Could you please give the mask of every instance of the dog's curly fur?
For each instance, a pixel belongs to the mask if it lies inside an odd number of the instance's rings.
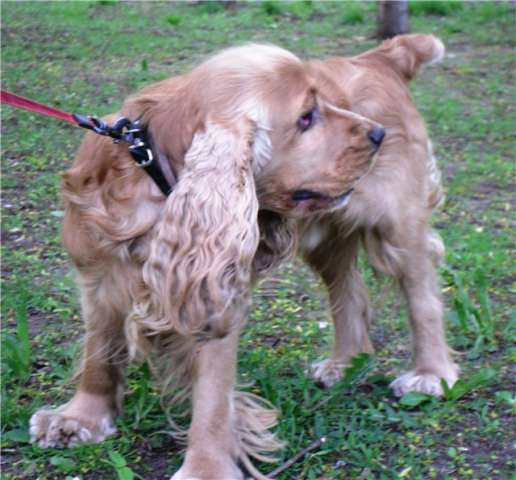
[[[114,432],[113,419],[122,407],[123,367],[129,359],[147,360],[160,381],[168,404],[192,400],[192,422],[187,434],[176,427],[177,436],[188,441],[184,464],[172,479],[242,479],[239,462],[256,478],[265,478],[252,465],[250,458],[268,462],[281,444],[269,430],[276,422],[276,412],[266,401],[235,389],[238,334],[245,322],[253,282],[299,250],[328,285],[336,334],[332,357],[312,367],[315,378],[327,385],[337,380],[353,355],[373,349],[367,334],[369,314],[365,289],[356,268],[357,248],[362,241],[375,268],[399,279],[408,301],[414,337],[415,368],[392,383],[397,395],[413,389],[440,395],[440,377],[452,384],[458,376],[444,339],[441,307],[433,263],[443,256],[444,248],[438,235],[428,225],[429,214],[442,198],[438,173],[424,126],[410,98],[406,83],[423,63],[438,61],[445,51],[441,42],[430,35],[409,35],[396,38],[361,56],[303,63],[294,55],[277,47],[254,45],[230,49],[208,60],[188,74],[151,85],[124,102],[120,115],[142,118],[151,136],[154,151],[174,191],[165,199],[151,179],[138,169],[124,147],[92,134],[86,136],[72,168],[64,176],[65,218],[63,228],[63,242],[77,268],[87,332],[77,391],[70,402],[54,410],[39,410],[31,419],[31,437],[42,446],[66,446],[77,442],[100,441]],[[371,141],[371,132],[385,126],[386,140]]]

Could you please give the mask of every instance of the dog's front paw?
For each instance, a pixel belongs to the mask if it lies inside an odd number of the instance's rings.
[[[174,474],[170,480],[244,480],[244,475],[231,456],[214,449],[212,445],[204,448],[199,448],[195,450],[187,450],[184,462],[180,469]]]
[[[213,470],[202,468],[203,472],[199,472],[199,474],[191,472],[189,472],[190,469],[183,466],[172,476],[170,480],[244,480],[244,477],[241,471],[237,467],[231,468],[231,472],[226,471],[225,473],[218,474]],[[203,473],[205,471],[206,475]]]
[[[409,392],[413,391],[432,395],[436,397],[440,397],[443,395],[443,391],[441,383],[441,379],[444,379],[450,388],[451,388],[458,378],[458,368],[454,366],[454,368],[451,368],[447,374],[440,376],[436,374],[428,373],[418,373],[414,370],[405,373],[396,378],[390,385],[396,396],[400,397]]]
[[[244,480],[242,473],[237,473],[231,476],[215,476],[217,477],[207,476],[209,477],[203,476],[202,477],[195,475],[191,475],[189,474],[181,468],[172,476],[170,480],[229,480]]]
[[[309,371],[310,376],[319,384],[327,388],[334,385],[342,378],[344,369],[349,365],[341,362],[337,362],[331,359],[327,359],[322,361],[314,363],[310,366]]]
[[[201,480],[200,478],[196,476],[192,476],[184,473],[182,468],[176,472],[171,478],[170,480]]]
[[[98,443],[116,432],[111,416],[105,416],[95,421],[91,421],[66,415],[65,411],[60,408],[56,409],[42,409],[36,412],[32,417],[30,421],[30,428],[31,442],[43,448],[47,448],[51,447],[60,448],[69,447],[79,443]]]

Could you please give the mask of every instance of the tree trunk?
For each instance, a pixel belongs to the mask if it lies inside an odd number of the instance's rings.
[[[408,0],[379,0],[378,5],[377,30],[377,35],[380,40],[387,39],[399,34],[408,33],[409,29]]]

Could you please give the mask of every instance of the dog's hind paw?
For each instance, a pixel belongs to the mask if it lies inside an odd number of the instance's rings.
[[[416,371],[412,370],[397,377],[394,381],[390,383],[390,388],[392,388],[396,396],[400,397],[409,392],[413,391],[428,394],[436,397],[440,397],[443,395],[443,391],[441,383],[441,377],[445,380],[449,387],[451,388],[458,378],[457,372],[452,368],[447,375],[442,377],[431,373],[417,373]]]
[[[30,421],[30,430],[31,442],[43,448],[50,448],[48,447],[60,448],[69,447],[81,443],[99,443],[109,436],[115,433],[116,429],[110,416],[105,416],[97,421],[88,421],[81,419],[67,416],[59,409],[42,409],[36,412],[32,417]]]
[[[312,364],[308,371],[309,375],[319,384],[324,387],[328,388],[334,385],[342,378],[344,369],[349,365],[339,362],[337,362],[331,359],[325,359],[325,360],[318,362]]]

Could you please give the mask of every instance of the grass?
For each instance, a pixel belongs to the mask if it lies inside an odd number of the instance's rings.
[[[298,261],[284,266],[273,279],[257,288],[248,326],[242,338],[239,365],[241,380],[254,382],[251,389],[271,400],[283,412],[277,434],[289,443],[281,459],[285,460],[322,435],[328,441],[281,475],[281,480],[327,478],[416,479],[511,478],[515,471],[514,458],[515,405],[516,317],[511,308],[514,297],[512,185],[514,181],[514,102],[516,94],[511,73],[514,51],[514,6],[510,3],[477,3],[411,2],[411,30],[433,33],[444,39],[450,53],[443,65],[424,72],[412,87],[413,96],[427,122],[443,172],[448,202],[434,220],[447,245],[447,256],[441,274],[450,345],[461,353],[462,380],[439,401],[421,394],[410,394],[397,401],[387,387],[390,380],[405,367],[409,357],[406,314],[393,289],[377,282],[364,264],[364,272],[373,300],[387,290],[385,300],[377,303],[372,335],[378,354],[358,357],[342,382],[324,392],[303,373],[308,363],[325,355],[331,338],[324,293],[316,279]],[[59,227],[63,214],[59,196],[60,173],[69,166],[83,132],[57,121],[4,107],[2,111],[2,330],[2,479],[93,479],[168,478],[181,463],[180,447],[170,439],[159,399],[146,368],[132,366],[128,380],[125,415],[118,420],[119,435],[101,444],[62,450],[43,450],[28,443],[27,424],[31,414],[42,405],[64,402],[74,387],[69,382],[82,329],[72,271],[60,244]],[[228,45],[250,41],[278,43],[305,57],[353,54],[374,46],[375,7],[373,3],[320,2],[200,3],[131,3],[105,1],[97,2],[3,2],[2,7],[2,87],[73,112],[103,114],[116,110],[125,96],[145,84],[182,72],[211,52]]]
[[[453,13],[463,8],[463,3],[456,1],[457,2],[449,1],[437,1],[428,0],[424,1],[409,1],[409,11],[410,15],[436,15],[445,16]]]

